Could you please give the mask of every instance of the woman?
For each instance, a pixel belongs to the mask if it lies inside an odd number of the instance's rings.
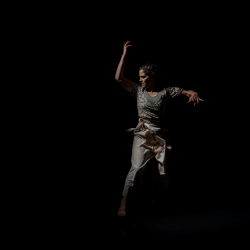
[[[126,216],[126,202],[129,189],[134,186],[135,179],[141,181],[140,177],[144,169],[147,162],[154,157],[157,163],[159,172],[161,178],[166,184],[163,188],[163,193],[167,190],[168,178],[167,167],[170,154],[171,154],[171,146],[168,140],[168,133],[167,129],[164,129],[162,123],[166,113],[165,109],[167,102],[173,98],[180,96],[185,96],[189,97],[188,103],[193,102],[195,107],[202,100],[194,90],[186,90],[176,87],[169,87],[157,92],[155,79],[157,71],[156,65],[150,64],[146,64],[140,67],[139,72],[139,80],[140,84],[137,84],[128,79],[123,76],[125,62],[127,55],[127,49],[132,46],[128,40],[123,47],[123,54],[117,69],[115,77],[116,81],[126,90],[131,93],[131,95],[137,99],[137,103],[139,122],[135,129],[130,129],[127,131],[134,131],[134,140],[132,150],[132,166],[127,176],[123,192],[123,196],[117,215],[122,216]]]

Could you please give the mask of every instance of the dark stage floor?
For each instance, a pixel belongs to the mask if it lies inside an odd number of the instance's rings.
[[[171,212],[163,214],[157,213],[153,210],[145,212],[142,217],[128,216],[125,218],[119,218],[115,215],[102,217],[103,221],[83,214],[83,218],[80,218],[78,213],[74,216],[71,212],[72,220],[68,217],[62,216],[56,220],[51,217],[44,221],[38,221],[34,218],[32,225],[25,220],[19,223],[15,223],[11,226],[8,222],[3,229],[6,235],[5,239],[8,241],[9,246],[29,246],[38,247],[50,244],[54,246],[68,246],[75,249],[84,248],[91,243],[91,249],[105,248],[110,249],[151,249],[156,247],[160,247],[166,249],[180,249],[183,247],[192,247],[192,249],[205,249],[213,247],[234,247],[234,249],[249,249],[250,223],[250,210],[247,208],[220,208],[216,210],[203,212]]]
[[[243,249],[249,248],[250,224],[250,211],[243,209],[232,208],[230,209],[220,209],[216,211],[196,214],[188,213],[178,214],[161,217],[151,216],[143,218],[135,222],[124,219],[122,223],[127,225],[120,229],[119,242],[118,244],[123,246],[124,249],[133,249],[133,245],[136,249],[140,246],[145,248],[160,247],[171,249],[176,249],[176,247],[189,247],[203,249],[209,247],[227,247],[234,246]]]

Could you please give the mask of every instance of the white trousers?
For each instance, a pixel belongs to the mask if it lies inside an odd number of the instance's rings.
[[[139,118],[139,122],[136,128],[131,128],[126,132],[134,131],[134,139],[132,149],[132,154],[131,161],[132,165],[126,179],[123,192],[123,196],[127,196],[129,189],[134,186],[135,178],[140,180],[137,182],[141,187],[142,183],[141,176],[144,170],[147,163],[151,158],[155,157],[156,161],[157,161],[160,178],[156,179],[156,183],[153,184],[154,188],[160,188],[165,190],[161,190],[162,192],[166,191],[168,184],[169,177],[167,173],[165,173],[166,156],[169,154],[172,148],[169,142],[168,137],[168,130],[161,128],[160,123],[154,123],[150,121],[145,121]],[[137,190],[141,190],[138,187]]]

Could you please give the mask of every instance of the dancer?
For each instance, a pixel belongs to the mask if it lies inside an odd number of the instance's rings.
[[[115,77],[116,81],[135,98],[137,99],[137,105],[139,120],[139,122],[136,127],[128,130],[128,132],[133,131],[134,135],[134,139],[132,149],[132,165],[125,181],[123,195],[117,215],[122,217],[126,215],[126,204],[128,192],[138,179],[138,183],[142,183],[141,176],[147,163],[151,158],[155,158],[155,162],[157,162],[159,172],[161,179],[164,183],[162,192],[166,192],[169,177],[167,170],[168,161],[171,153],[171,146],[168,137],[168,131],[163,126],[163,120],[166,114],[165,109],[168,101],[179,96],[185,96],[189,97],[188,103],[193,102],[195,107],[202,100],[194,90],[184,90],[178,87],[169,87],[158,91],[156,83],[157,70],[157,66],[149,63],[141,66],[139,69],[139,80],[140,84],[135,83],[123,76],[126,57],[128,48],[132,46],[128,40],[127,42],[123,44],[123,54],[117,69]]]

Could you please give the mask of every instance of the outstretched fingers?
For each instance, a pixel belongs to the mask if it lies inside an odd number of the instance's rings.
[[[126,43],[126,47],[131,47],[133,45],[129,44],[131,42],[129,41],[127,42]]]
[[[193,101],[194,101],[194,96],[190,96],[189,99],[190,100],[186,103],[189,103]]]
[[[191,96],[188,101],[187,103],[189,103],[193,101],[194,102],[194,106],[198,105],[199,103],[199,101],[205,101],[197,96]]]
[[[128,43],[130,43],[130,41],[128,41],[125,43],[124,41],[123,46],[125,48],[132,47],[132,45]]]
[[[128,41],[124,44],[127,45],[131,42],[129,41]]]

